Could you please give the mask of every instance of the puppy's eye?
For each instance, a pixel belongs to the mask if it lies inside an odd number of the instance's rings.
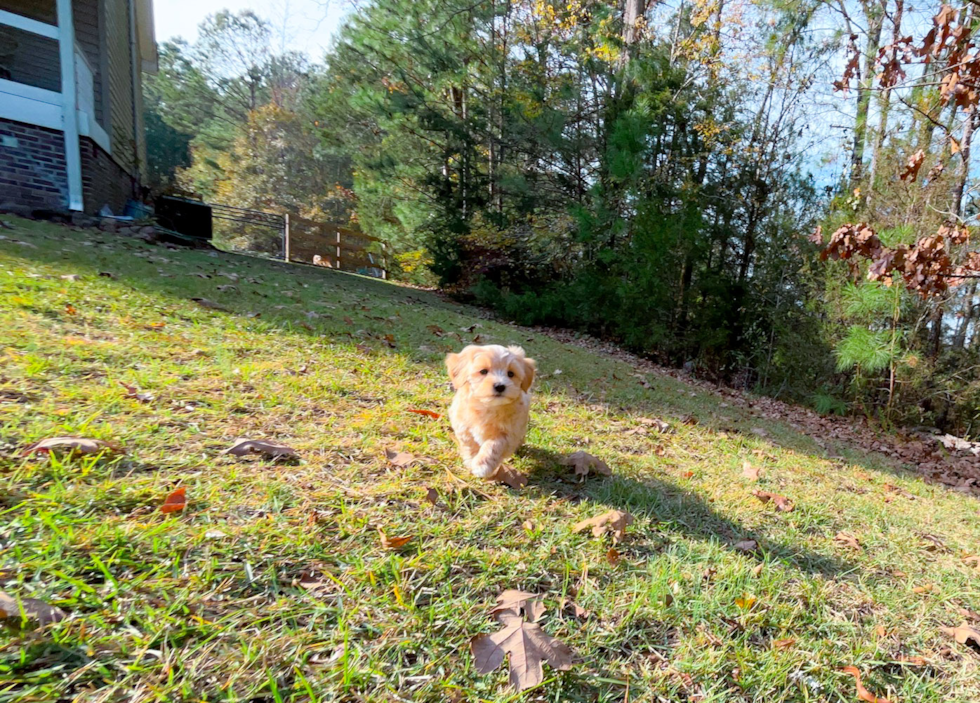
[[[509,378],[513,378],[515,374],[514,373],[513,371],[508,371],[508,374],[507,374]]]
[[[489,370],[487,369],[482,369],[480,372],[481,375],[487,375]]]

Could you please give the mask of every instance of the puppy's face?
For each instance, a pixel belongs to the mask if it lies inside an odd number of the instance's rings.
[[[537,366],[532,359],[526,358],[524,350],[517,346],[505,347],[499,345],[477,346],[470,345],[457,354],[450,353],[446,358],[446,363],[454,388],[458,391],[467,392],[474,400],[490,405],[500,405],[514,402],[531,387]]]

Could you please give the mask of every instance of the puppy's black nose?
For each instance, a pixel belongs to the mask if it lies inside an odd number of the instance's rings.
[[[501,383],[499,384],[495,384],[494,387],[495,392],[499,393],[503,393],[506,389],[506,385]]]

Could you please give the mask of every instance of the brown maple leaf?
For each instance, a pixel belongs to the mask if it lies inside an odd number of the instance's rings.
[[[471,640],[471,648],[477,671],[482,674],[491,673],[503,663],[505,656],[509,658],[510,682],[519,692],[538,685],[544,680],[542,663],[547,662],[555,669],[566,670],[571,669],[573,653],[567,645],[545,633],[537,623],[525,620],[512,609],[495,611],[497,618],[503,625],[502,629],[492,634],[479,635]]]
[[[508,612],[518,616],[525,615],[530,622],[535,622],[545,613],[545,608],[539,599],[543,596],[512,589],[508,589],[496,597],[497,605],[490,611],[491,615],[498,615]]]
[[[940,630],[946,634],[952,636],[958,643],[969,647],[980,654],[980,631],[965,622],[958,627],[954,628],[940,627]]]
[[[602,460],[584,451],[579,450],[563,458],[560,463],[564,466],[574,467],[574,475],[580,477],[579,481],[584,481],[590,472],[607,476],[611,476],[612,472],[608,465]]]
[[[614,544],[625,539],[625,529],[634,522],[634,517],[625,511],[612,510],[580,522],[573,526],[572,531],[577,533],[591,526],[594,537],[601,537],[607,532],[612,531]]]
[[[752,466],[750,462],[746,460],[743,464],[742,476],[750,480],[755,481],[759,479],[760,475],[760,468]]]
[[[401,452],[391,449],[386,449],[385,453],[387,461],[394,466],[401,468],[407,467],[416,461],[416,458],[412,454],[405,452]]]
[[[514,489],[520,489],[526,486],[528,482],[527,477],[509,465],[501,464],[491,476],[487,477],[487,480],[503,483]]]

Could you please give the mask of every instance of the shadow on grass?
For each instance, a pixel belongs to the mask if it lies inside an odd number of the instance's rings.
[[[852,563],[772,540],[719,513],[697,494],[655,477],[641,481],[617,475],[607,478],[588,478],[584,483],[568,483],[568,468],[560,465],[561,455],[544,448],[526,445],[518,451],[518,456],[531,464],[529,489],[575,502],[586,499],[616,509],[627,511],[636,517],[643,517],[658,525],[661,532],[682,534],[695,539],[718,544],[762,562],[771,560],[805,573],[818,574],[831,578],[857,568]],[[752,539],[758,546],[754,549],[739,549],[736,544]]]

